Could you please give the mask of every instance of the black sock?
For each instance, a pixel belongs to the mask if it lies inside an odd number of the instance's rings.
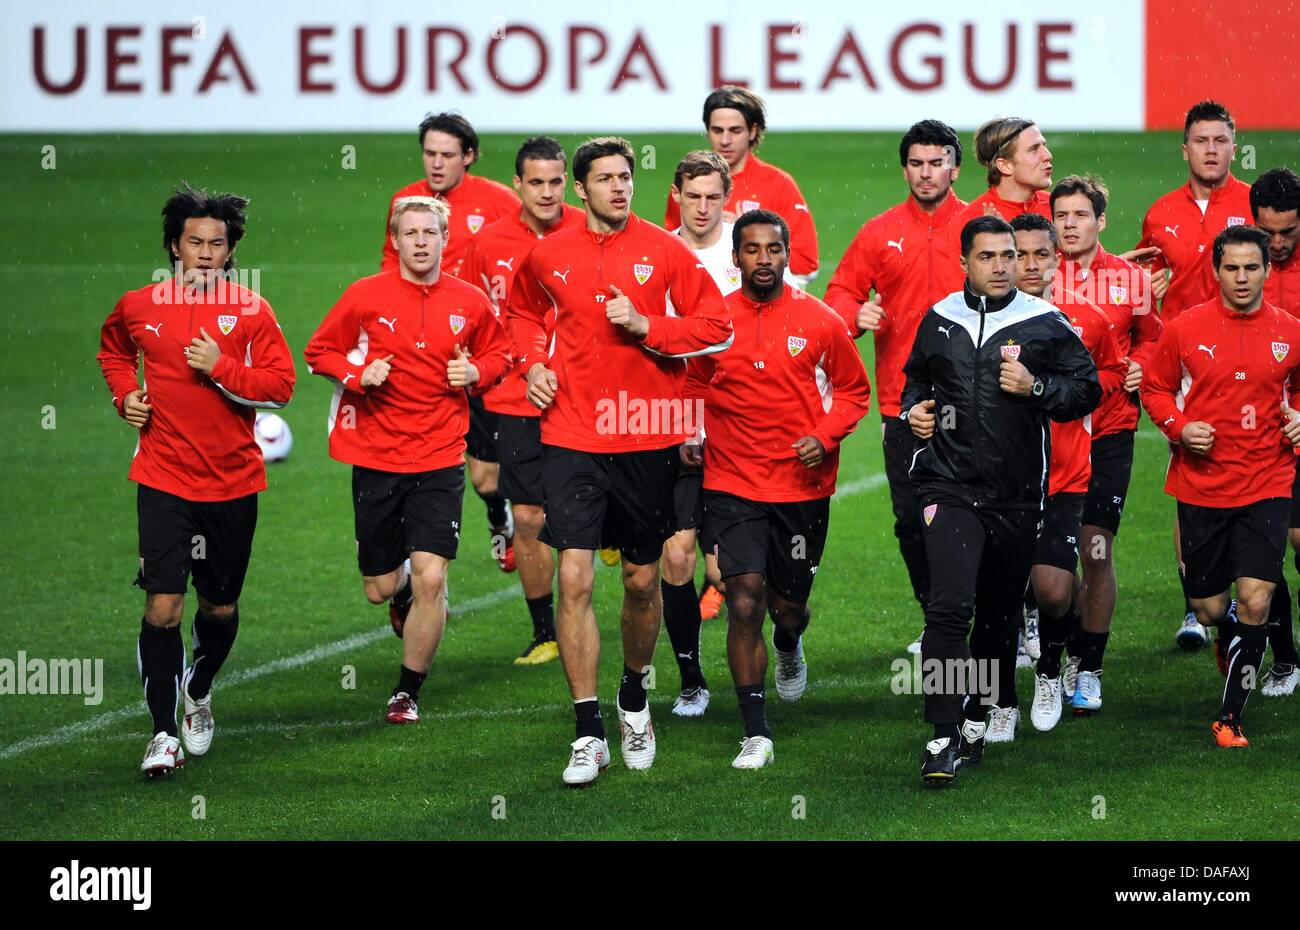
[[[700,665],[699,656],[700,631],[701,627],[700,608],[693,581],[680,585],[672,585],[661,579],[660,585],[662,596],[664,622],[679,669],[683,690],[707,687]]]
[[[810,618],[810,613],[805,610],[803,619],[798,631],[793,633],[789,632],[783,627],[779,625],[774,625],[773,638],[773,643],[776,649],[787,653],[796,649],[798,642],[807,626]]]
[[[500,529],[505,527],[507,523],[506,499],[497,492],[489,496],[481,496],[486,506],[489,526],[494,529]]]
[[[951,740],[950,746],[955,746],[959,740],[960,734],[960,727],[958,723],[937,724],[939,723],[934,724],[934,739],[938,739],[947,738]]]
[[[604,739],[605,733],[598,700],[592,697],[592,699],[573,702],[576,718],[576,738],[593,737]]]
[[[1184,568],[1180,565],[1178,572],[1179,574],[1180,584],[1184,598],[1184,605],[1185,614],[1190,613],[1194,613],[1191,603],[1190,597],[1187,592],[1187,580]]]
[[[1080,629],[1077,635],[1079,645],[1080,671],[1100,672],[1102,667],[1102,660],[1110,632],[1095,633]]]
[[[736,692],[744,725],[746,737],[765,736],[771,739],[772,733],[765,716],[765,688],[760,684],[737,686]]]
[[[1220,645],[1221,651],[1226,655],[1228,651],[1230,643],[1236,632],[1238,624],[1230,610],[1220,620],[1216,628],[1216,637]]]
[[[146,699],[153,721],[153,733],[164,732],[173,737],[179,736],[176,718],[176,705],[180,680],[185,665],[185,649],[179,625],[168,628],[155,627],[143,619],[138,642],[138,662]]]
[[[625,665],[622,679],[618,693],[618,704],[624,711],[633,712],[638,712],[645,709],[647,702],[647,697],[643,677],[645,673],[631,669]]]
[[[548,591],[545,595],[537,598],[525,599],[533,625],[535,639],[544,640],[554,640],[556,636],[554,622],[553,593]]]
[[[967,694],[963,700],[962,711],[964,720],[982,724],[987,719],[988,706],[982,703],[980,696]]]
[[[237,607],[227,621],[205,616],[201,610],[197,611],[193,622],[192,635],[193,653],[192,674],[187,688],[190,699],[198,701],[207,696],[217,673],[228,657],[238,632],[239,615]]]
[[[1229,669],[1221,709],[1221,718],[1233,717],[1239,721],[1250,693],[1247,682],[1255,683],[1261,674],[1260,668],[1267,642],[1267,631],[1265,625],[1250,625],[1240,622],[1229,652]]]
[[[1273,655],[1273,663],[1293,665],[1299,661],[1294,639],[1290,592],[1287,582],[1284,578],[1277,586],[1274,592],[1268,619],[1268,639]]]
[[[1039,621],[1040,655],[1035,670],[1037,675],[1046,675],[1050,680],[1059,676],[1062,654],[1073,629],[1077,624],[1077,610],[1072,606],[1068,613],[1059,617],[1053,617],[1040,609]]]
[[[393,691],[394,696],[404,691],[412,701],[418,702],[420,689],[427,678],[428,673],[421,673],[408,668],[403,664],[400,669],[398,686]]]

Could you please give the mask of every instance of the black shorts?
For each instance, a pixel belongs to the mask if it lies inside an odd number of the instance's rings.
[[[1281,581],[1288,533],[1286,526],[1290,504],[1287,498],[1269,498],[1242,507],[1220,508],[1204,507],[1178,502],[1177,509],[1187,594],[1193,598],[1207,598],[1226,592],[1237,578],[1249,577],[1275,583]]]
[[[703,472],[701,468],[689,468],[679,463],[678,472],[674,488],[674,530],[697,529],[703,524],[703,493],[702,484]]]
[[[221,502],[196,502],[140,484],[137,495],[140,566],[135,584],[151,594],[185,594],[191,575],[195,590],[211,604],[221,606],[234,604],[239,598],[247,571],[257,520],[258,502],[256,494]]]
[[[1128,430],[1095,439],[1091,445],[1091,477],[1083,508],[1082,525],[1096,526],[1117,535],[1130,481],[1134,454],[1134,431]]]
[[[723,492],[706,490],[704,494],[705,525],[709,536],[715,542],[721,578],[725,579],[739,574],[756,573],[764,576],[769,587],[788,602],[803,604],[808,600],[827,537],[830,498],[795,502],[756,502]]]
[[[502,414],[498,416],[497,448],[500,463],[499,494],[514,503],[541,506],[544,499],[540,417],[515,416]]]
[[[426,472],[399,473],[354,466],[352,481],[358,565],[363,576],[371,577],[385,574],[398,568],[412,551],[428,552],[453,560],[457,554],[464,487],[464,465],[458,465]]]
[[[1047,497],[1033,559],[1033,565],[1050,565],[1073,573],[1077,567],[1078,557],[1078,543],[1085,498],[1083,493],[1062,492]]]
[[[1296,477],[1293,482],[1290,510],[1289,528],[1300,528],[1300,459],[1297,463]]]
[[[499,415],[486,409],[481,396],[471,394],[468,399],[469,403],[469,429],[465,437],[467,445],[466,454],[480,461],[494,463],[499,462],[498,451]]]
[[[618,547],[627,561],[640,566],[659,562],[664,542],[673,535],[674,488],[677,475],[678,448],[610,453],[590,453],[543,444],[543,470],[545,522],[538,539],[554,548],[595,550],[608,546]]]

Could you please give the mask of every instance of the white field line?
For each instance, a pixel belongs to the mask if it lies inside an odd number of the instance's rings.
[[[222,690],[259,679],[271,674],[296,668],[335,655],[364,647],[391,634],[391,627],[387,624],[296,654],[237,671],[221,678]],[[0,748],[0,762],[24,753],[102,730],[121,720],[148,713],[146,704],[142,701],[101,713],[82,721],[57,728],[45,734],[25,738]],[[453,616],[461,616],[489,607],[518,596],[518,586],[512,585],[459,604],[453,604]],[[834,499],[843,498],[884,486],[886,482],[884,474],[874,474],[839,486]],[[461,716],[490,716],[529,713],[542,708],[508,708],[504,709],[461,712]],[[313,726],[340,726],[361,725],[349,722]],[[458,715],[450,714],[441,719],[453,719]],[[242,732],[238,730],[225,730],[228,734]],[[256,728],[245,728],[249,732],[256,732]]]

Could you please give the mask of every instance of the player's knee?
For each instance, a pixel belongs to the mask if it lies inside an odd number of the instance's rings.
[[[175,594],[151,594],[147,596],[144,618],[152,626],[160,628],[169,628],[180,624],[182,617],[184,605],[184,596]]]
[[[578,560],[562,559],[557,573],[559,582],[559,592],[562,600],[571,601],[589,601],[594,584],[594,570],[592,566],[584,564]]]
[[[513,511],[516,536],[526,542],[536,539],[542,527],[544,520],[544,512],[541,507],[529,504],[518,504],[513,506]]]
[[[676,585],[685,584],[693,578],[695,570],[695,554],[693,548],[688,550],[675,545],[670,541],[665,550],[663,561],[664,578],[669,584]]]
[[[418,567],[413,567],[411,579],[413,595],[422,601],[431,601],[441,596],[446,583],[446,565],[436,562],[430,562]]]
[[[215,605],[200,597],[200,610],[205,617],[209,619],[224,622],[230,620],[234,615],[237,609],[237,604]]]
[[[1237,602],[1237,614],[1240,621],[1249,625],[1256,625],[1266,622],[1270,609],[1272,596],[1270,592],[1253,591],[1248,594],[1243,598],[1239,595]]]
[[[726,593],[729,622],[736,621],[748,624],[761,624],[764,617],[766,602],[762,583],[745,580],[738,576],[728,579]]]
[[[623,572],[623,585],[627,596],[641,603],[647,603],[653,599],[658,589],[658,574],[653,564],[644,566],[625,566]]]

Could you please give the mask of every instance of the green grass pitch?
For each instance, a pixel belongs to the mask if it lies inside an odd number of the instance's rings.
[[[1027,723],[1030,673],[1021,671],[1020,696],[1026,720],[1014,745],[991,747],[982,766],[942,793],[923,790],[916,766],[926,734],[919,697],[892,692],[890,666],[921,626],[893,536],[875,409],[846,446],[830,538],[812,601],[813,621],[806,638],[811,687],[798,705],[770,704],[777,765],[753,774],[729,769],[741,733],[724,652],[725,623],[705,623],[702,652],[715,703],[703,721],[679,721],[668,714],[678,677],[664,637],[652,701],[661,746],[653,770],[634,774],[617,761],[591,792],[566,791],[559,780],[573,726],[560,664],[521,669],[510,664],[530,632],[515,576],[503,576],[489,557],[483,507],[467,493],[462,551],[450,574],[454,615],[423,696],[420,726],[389,728],[380,719],[400,655],[383,611],[365,602],[355,565],[347,468],[326,457],[327,382],[307,375],[300,353],[308,335],[348,282],[377,269],[383,216],[391,191],[420,175],[414,136],[404,135],[0,136],[5,221],[0,225],[2,501],[0,656],[103,658],[104,702],[88,708],[79,696],[0,695],[0,838],[774,838],[1277,838],[1300,834],[1294,787],[1300,775],[1300,700],[1252,699],[1247,718],[1250,751],[1216,752],[1208,735],[1223,683],[1209,654],[1182,655],[1172,643],[1180,608],[1170,537],[1173,504],[1162,492],[1165,446],[1148,422],[1140,433],[1130,502],[1117,550],[1120,600],[1105,673],[1105,711],[1039,735]],[[211,753],[161,783],[145,783],[137,769],[148,731],[133,654],[143,597],[134,587],[136,533],[133,487],[124,479],[135,437],[112,409],[95,361],[100,324],[122,291],[145,284],[162,259],[158,208],[179,179],[251,195],[251,225],[238,257],[255,269],[299,362],[299,391],[285,413],[297,440],[291,461],[272,468],[242,606],[242,635],[214,691],[218,733]],[[812,290],[819,295],[858,225],[903,197],[895,134],[773,134],[761,153],[798,177],[820,227],[823,270]],[[1132,246],[1145,205],[1185,179],[1176,134],[1048,134],[1058,173],[1100,171],[1114,192],[1105,242],[1113,252]],[[656,163],[637,170],[634,209],[656,221],[678,156],[705,141],[699,136],[634,136]],[[604,637],[601,692],[608,721],[619,670],[617,572],[599,569],[596,607]],[[1241,178],[1300,159],[1294,135],[1243,134]],[[479,173],[507,180],[518,137],[487,136]],[[967,199],[981,191],[983,170],[971,158],[957,189]],[[356,169],[342,170],[345,146],[355,146]]]

